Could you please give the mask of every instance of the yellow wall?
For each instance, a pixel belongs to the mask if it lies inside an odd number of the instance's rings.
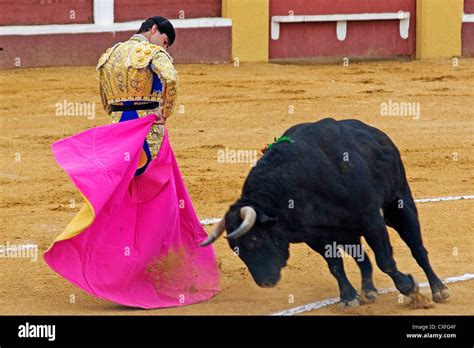
[[[222,5],[222,15],[223,17],[232,19],[232,54],[234,58],[238,58],[242,62],[268,62],[269,30],[269,0],[223,0]]]
[[[417,0],[416,56],[416,59],[461,56],[461,32],[463,8],[464,0]]]

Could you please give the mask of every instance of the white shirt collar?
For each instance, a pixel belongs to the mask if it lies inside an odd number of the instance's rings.
[[[149,40],[144,36],[140,34],[135,34],[131,37],[133,38],[134,37],[139,37],[144,39],[149,42]]]

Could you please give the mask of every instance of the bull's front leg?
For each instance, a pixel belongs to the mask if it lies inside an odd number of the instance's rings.
[[[360,304],[358,295],[355,289],[350,282],[347,277],[344,268],[343,261],[340,255],[336,254],[329,255],[325,252],[326,248],[324,247],[327,245],[332,245],[332,243],[321,243],[307,243],[312,249],[316,251],[323,256],[328,264],[329,269],[331,273],[336,279],[338,283],[340,292],[340,302],[343,307],[356,307]]]
[[[374,285],[373,280],[373,271],[372,264],[362,245],[359,240],[356,245],[357,249],[361,251],[361,255],[351,255],[356,262],[361,272],[362,284],[361,290],[360,299],[362,303],[371,303],[375,301],[378,296],[378,292]]]
[[[336,279],[338,283],[340,291],[340,301],[342,306],[349,307],[356,307],[360,304],[358,295],[355,289],[350,282],[347,277],[345,272],[342,258],[338,257],[325,257],[329,267],[330,272]]]

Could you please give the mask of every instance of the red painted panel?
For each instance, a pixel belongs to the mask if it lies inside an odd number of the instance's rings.
[[[221,0],[115,0],[114,6],[115,22],[122,22],[134,20],[143,20],[150,17],[158,15],[173,19],[180,18],[215,17],[221,17]]]
[[[474,23],[463,23],[462,30],[462,55],[467,56],[474,57]],[[465,0],[464,5],[464,13],[469,14],[474,14],[474,0]]]
[[[177,29],[177,42],[168,50],[174,58],[177,63],[228,63],[231,61],[232,43],[232,29],[229,25],[228,27],[189,28],[183,29]]]
[[[24,25],[47,24],[62,24],[85,23],[93,23],[93,0],[56,0],[52,1],[36,0],[24,0],[20,1],[12,0],[0,0],[0,25]]]
[[[474,23],[464,23],[462,29],[462,55],[468,57],[474,57]]]
[[[474,14],[474,0],[464,0],[464,13],[469,14]]]
[[[51,35],[17,36],[5,36],[1,38],[0,51],[1,57],[0,68],[15,68],[15,59],[19,57],[22,67],[55,66],[95,65],[98,59],[103,52],[117,42],[127,40],[134,32],[118,32],[114,33],[59,34]],[[217,27],[215,28],[201,28],[177,29],[177,41],[169,51],[176,63],[227,63],[231,61],[231,27]]]
[[[269,46],[270,58],[290,58],[359,56],[370,57],[377,57],[401,55],[413,56],[415,52],[416,43],[415,39],[416,29],[416,0],[334,0],[330,1],[324,0],[270,0],[270,18],[277,15],[284,16],[291,14],[300,15],[346,14],[363,13],[376,13],[406,11],[411,12],[409,38],[405,40],[399,36],[399,20],[381,21],[370,21],[348,22],[347,27],[347,38],[343,41],[338,41],[336,34],[336,22],[320,23],[306,23],[280,24],[280,40],[270,40]]]

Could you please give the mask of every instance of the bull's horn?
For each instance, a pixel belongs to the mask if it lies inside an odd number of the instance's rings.
[[[200,244],[201,247],[203,247],[207,246],[212,243],[216,240],[224,233],[225,229],[225,220],[226,219],[222,218],[214,230],[208,237],[205,241]]]
[[[240,216],[243,220],[240,226],[226,237],[228,239],[236,239],[240,237],[249,232],[251,228],[252,228],[256,221],[257,215],[255,209],[249,206],[245,206],[240,209]]]

